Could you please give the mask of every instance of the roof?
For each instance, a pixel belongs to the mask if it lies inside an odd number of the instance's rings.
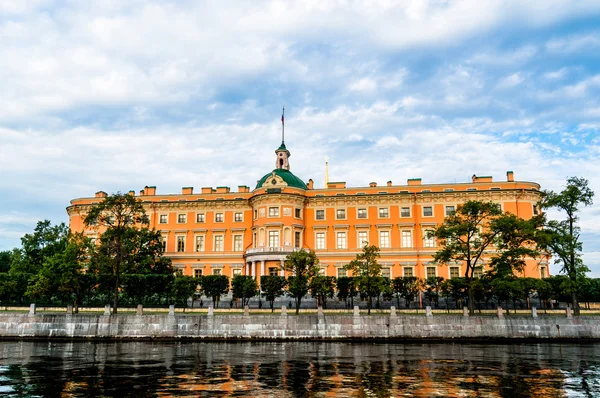
[[[276,152],[283,151],[288,151],[283,141],[280,146],[276,151]]]
[[[256,188],[263,187],[268,178],[275,174],[280,177],[286,182],[288,186],[302,189],[306,190],[308,189],[305,183],[291,172],[287,170],[283,169],[274,169],[273,171],[268,173],[261,178],[258,182]]]

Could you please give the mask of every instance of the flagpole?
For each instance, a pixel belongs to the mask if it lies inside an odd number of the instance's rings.
[[[285,109],[283,106],[282,113],[282,119],[281,117],[282,125],[282,144],[284,144],[284,114]]]

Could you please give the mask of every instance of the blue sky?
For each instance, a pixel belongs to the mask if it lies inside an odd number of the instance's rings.
[[[514,170],[516,179],[539,182],[544,189],[560,190],[568,176],[585,177],[600,196],[600,2],[596,1],[363,1],[147,1],[3,0],[0,4],[0,82],[0,239],[0,250],[18,246],[20,236],[31,231],[38,220],[67,221],[65,208],[73,198],[90,196],[100,189],[110,193],[156,185],[159,193],[177,193],[183,187],[252,185],[273,166],[273,151],[279,144],[281,106],[286,106],[286,143],[291,151],[291,168],[299,177],[323,185],[325,156],[329,156],[331,180],[344,180],[351,186],[363,186],[372,181],[402,183],[408,178],[421,177],[424,183],[467,182],[474,173],[503,179],[507,170]],[[581,212],[585,259],[594,276],[600,277],[600,209],[597,204]]]

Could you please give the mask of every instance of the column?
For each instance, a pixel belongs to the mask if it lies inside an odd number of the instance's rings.
[[[251,276],[255,276],[255,263],[257,262],[253,261],[251,262],[250,275]]]
[[[249,274],[249,264],[247,261],[245,264],[245,275],[248,276]]]
[[[261,276],[265,275],[265,260],[261,260],[261,269],[260,274]]]
[[[280,260],[280,270],[279,274],[282,278],[283,277],[285,276],[284,265],[284,260]]]

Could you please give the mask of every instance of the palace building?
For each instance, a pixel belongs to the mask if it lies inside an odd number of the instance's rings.
[[[198,193],[191,187],[183,187],[180,194],[158,194],[155,186],[147,186],[136,195],[143,203],[150,220],[150,227],[159,230],[163,238],[165,253],[185,275],[223,274],[231,277],[240,274],[258,277],[262,275],[284,275],[283,262],[288,254],[302,248],[315,250],[323,274],[339,277],[348,275],[343,266],[352,261],[366,243],[378,245],[383,275],[388,277],[415,276],[422,278],[437,276],[448,278],[464,276],[463,264],[437,265],[431,263],[432,256],[439,248],[435,239],[427,239],[426,232],[440,223],[462,203],[468,200],[495,201],[505,210],[527,219],[537,212],[536,204],[540,198],[539,183],[515,181],[513,171],[508,171],[506,181],[495,181],[489,176],[473,176],[472,181],[464,183],[423,184],[420,178],[411,178],[403,185],[394,185],[391,180],[381,187],[375,181],[364,187],[347,187],[345,182],[326,182],[326,188],[316,188],[312,180],[305,181],[290,172],[290,153],[283,140],[276,152],[275,168],[260,178],[254,189],[241,184],[235,192],[229,187],[203,187]],[[83,220],[90,207],[108,195],[100,190],[94,197],[74,199],[67,209],[71,231],[83,231],[93,239],[99,232],[93,227],[84,227]],[[529,260],[521,276],[529,277],[549,277],[547,260]],[[477,272],[485,272],[485,261]]]

